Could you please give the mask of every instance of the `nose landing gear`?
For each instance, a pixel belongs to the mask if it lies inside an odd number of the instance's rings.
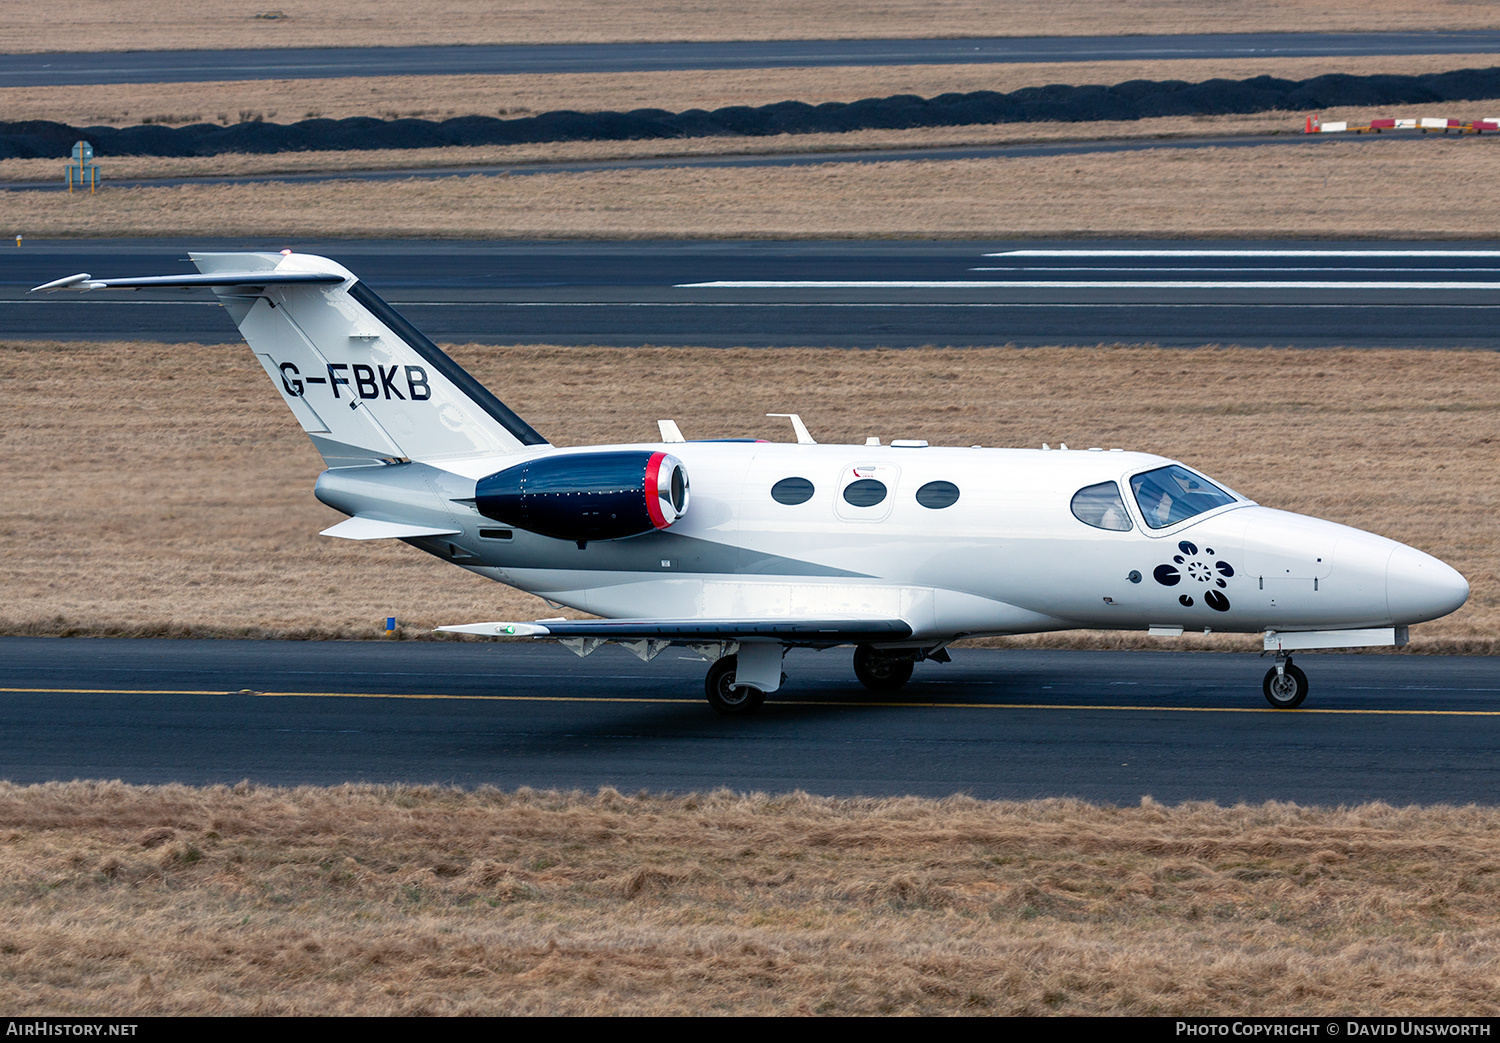
[[[1263,682],[1263,690],[1265,697],[1272,707],[1279,709],[1293,709],[1301,705],[1307,696],[1309,687],[1307,677],[1301,669],[1293,665],[1289,657],[1277,656],[1276,665],[1266,672]]]

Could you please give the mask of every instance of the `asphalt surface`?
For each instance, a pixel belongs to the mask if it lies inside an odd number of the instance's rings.
[[[1453,243],[1109,242],[816,242],[756,241],[584,242],[260,242],[241,240],[67,240],[0,248],[0,337],[18,339],[149,339],[239,344],[238,333],[206,291],[176,291],[27,294],[32,285],[81,271],[101,277],[186,272],[188,250],[277,249],[287,246],[331,256],[349,267],[428,335],[442,342],[748,346],[875,346],[1137,343],[1500,349],[1500,242]]]
[[[1062,62],[1066,61],[1259,58],[1274,57],[1500,53],[1500,30],[1440,33],[1313,33],[939,39],[757,41],[297,49],[192,50],[4,55],[0,62],[0,87],[410,75],[620,72],[882,65]]]
[[[911,685],[894,697],[874,697],[852,680],[848,649],[789,654],[789,682],[754,719],[720,719],[702,699],[704,664],[672,648],[647,665],[611,646],[582,661],[554,645],[387,642],[272,642],[0,638],[0,777],[24,783],[94,777],[138,782],[324,784],[354,781],[691,791],[710,788],[876,795],[966,793],[985,798],[1073,797],[1115,803],[1155,800],[1441,803],[1500,802],[1500,659],[1326,654],[1298,657],[1313,683],[1305,709],[1281,713],[1264,706],[1259,681],[1269,662],[1251,654],[958,651],[950,665],[921,664]]]

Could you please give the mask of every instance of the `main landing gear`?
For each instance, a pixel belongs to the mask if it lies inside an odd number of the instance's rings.
[[[778,646],[763,644],[741,644],[738,653],[721,656],[713,661],[705,678],[705,694],[710,705],[716,712],[728,716],[746,716],[756,713],[764,703],[767,691],[775,691],[786,678],[779,671],[783,649]],[[912,677],[915,663],[924,660],[946,663],[952,660],[942,645],[929,649],[900,649],[884,650],[863,644],[857,646],[853,658],[854,674],[866,688],[876,692],[893,692],[902,688]]]
[[[912,677],[916,655],[879,651],[868,645],[858,645],[853,656],[853,669],[858,680],[868,689],[878,692],[892,692],[901,689]]]
[[[1302,704],[1308,693],[1309,686],[1307,677],[1301,669],[1293,665],[1291,659],[1285,656],[1278,656],[1275,665],[1266,674],[1263,681],[1263,690],[1265,697],[1272,707],[1279,709],[1294,709]]]
[[[706,698],[714,711],[727,716],[746,716],[756,713],[764,703],[765,693],[755,687],[736,684],[736,672],[739,658],[735,655],[726,655],[712,662],[705,681]]]

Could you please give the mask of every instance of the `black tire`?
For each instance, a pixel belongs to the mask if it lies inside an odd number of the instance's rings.
[[[868,645],[858,645],[855,651],[853,661],[854,672],[859,681],[868,689],[879,692],[890,692],[900,690],[912,677],[915,659],[909,656],[883,654]]]
[[[765,698],[764,692],[752,687],[735,685],[737,657],[732,654],[716,660],[710,667],[705,682],[705,690],[708,702],[715,711],[725,716],[746,716],[754,714],[761,708]]]
[[[1285,664],[1284,675],[1280,677],[1274,667],[1266,673],[1263,683],[1263,692],[1270,705],[1278,709],[1293,709],[1301,705],[1308,694],[1309,686],[1305,673],[1299,668],[1289,662]]]

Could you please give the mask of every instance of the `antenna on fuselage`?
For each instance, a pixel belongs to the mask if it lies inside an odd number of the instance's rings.
[[[789,414],[765,414],[771,418],[786,418],[791,421],[798,444],[817,444],[810,434],[806,426],[798,414],[793,413]]]

